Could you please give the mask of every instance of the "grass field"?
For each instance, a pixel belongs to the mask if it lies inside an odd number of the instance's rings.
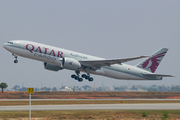
[[[32,111],[32,118],[36,119],[37,120],[53,120],[72,119],[70,120],[78,119],[82,120],[86,119],[91,120],[89,119],[102,120],[117,120],[121,119],[122,120],[141,120],[139,119],[146,120],[159,120],[164,119],[163,116],[163,111],[161,110],[150,110],[144,111],[146,113],[146,117],[143,117],[143,112],[142,110],[102,110],[91,110],[89,111]],[[0,112],[0,120],[7,120],[10,118],[15,118],[12,120],[21,120],[27,118],[28,118],[29,112],[27,111],[21,111],[15,112],[17,111],[6,111],[4,112]],[[180,110],[169,110],[171,111],[167,111],[170,120],[176,120],[180,119]]]
[[[42,100],[44,101],[32,101],[31,104],[34,105],[61,105],[76,104],[124,104],[139,103],[180,103],[180,100],[122,100],[124,101],[120,100],[64,100],[50,101],[46,101]],[[4,106],[17,105],[29,105],[29,101],[1,101],[0,104],[0,106]]]
[[[44,91],[46,92],[36,92],[31,95],[31,98],[34,99],[180,99],[180,92],[120,92],[116,91],[112,92],[106,92],[108,91],[102,92],[93,91],[87,92],[65,92],[61,91],[57,92],[50,92]],[[27,92],[11,91],[6,91],[3,93],[0,92],[0,99],[27,99],[29,98],[29,94]]]

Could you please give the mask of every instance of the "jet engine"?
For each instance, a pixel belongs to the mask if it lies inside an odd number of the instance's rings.
[[[61,70],[64,69],[56,65],[44,62],[44,68],[48,70],[55,71]]]
[[[68,69],[73,70],[77,70],[81,68],[81,64],[79,63],[80,62],[75,59],[66,57],[62,59],[62,67]]]

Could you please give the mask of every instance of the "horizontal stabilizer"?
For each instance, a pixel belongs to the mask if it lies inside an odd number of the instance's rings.
[[[144,76],[151,77],[175,77],[171,75],[167,75],[157,74],[143,74]]]

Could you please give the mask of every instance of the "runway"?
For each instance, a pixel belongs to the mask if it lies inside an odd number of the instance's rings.
[[[32,111],[40,111],[57,110],[180,110],[180,103],[155,103],[151,104],[88,104],[70,105],[32,105],[31,108]],[[29,110],[29,106],[27,105],[23,105],[25,106],[0,106],[0,111],[27,111]]]

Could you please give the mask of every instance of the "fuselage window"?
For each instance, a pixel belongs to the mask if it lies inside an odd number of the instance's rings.
[[[12,42],[6,42],[12,44],[14,43]]]

